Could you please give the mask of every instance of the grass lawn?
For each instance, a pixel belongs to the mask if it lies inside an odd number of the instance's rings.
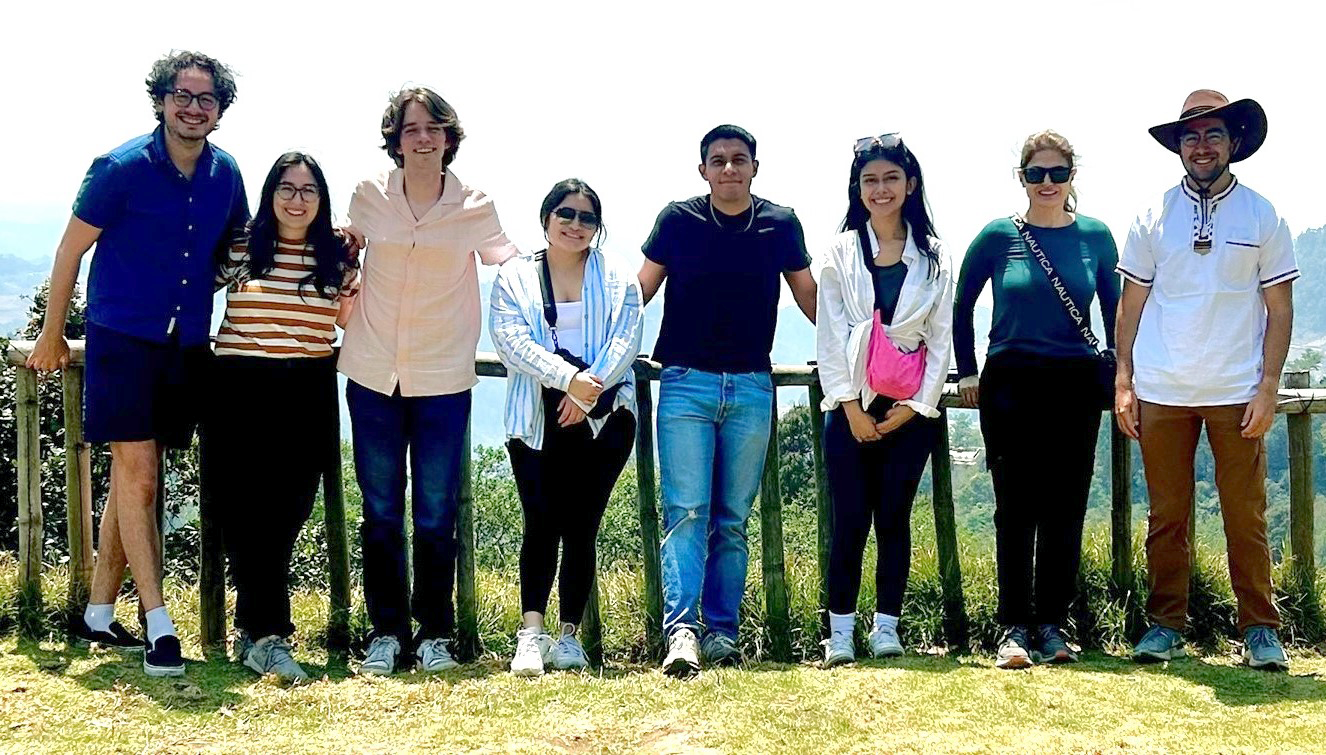
[[[1001,673],[984,657],[917,656],[823,671],[809,665],[754,664],[742,669],[708,671],[687,683],[666,678],[655,669],[610,667],[601,674],[551,674],[535,680],[514,679],[495,658],[440,675],[405,674],[386,679],[360,678],[315,651],[296,650],[316,681],[288,689],[222,659],[192,662],[184,680],[148,679],[135,658],[10,638],[0,639],[0,751],[235,751],[281,753],[293,751],[399,752],[408,750],[507,752],[792,752],[1326,752],[1326,658],[1295,655],[1293,674],[1270,674],[1239,668],[1232,657],[1212,656],[1147,667],[1095,652],[1076,665]]]

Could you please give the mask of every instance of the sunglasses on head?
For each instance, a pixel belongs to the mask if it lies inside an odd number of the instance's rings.
[[[1071,178],[1072,168],[1065,166],[1058,166],[1050,168],[1035,166],[1031,166],[1021,169],[1022,174],[1027,182],[1031,184],[1040,184],[1048,174],[1052,183],[1061,184],[1068,182]]]
[[[864,137],[857,140],[854,145],[854,153],[859,154],[874,148],[893,149],[902,145],[902,140],[898,132],[894,132],[876,136]]]
[[[595,229],[599,227],[600,221],[599,217],[595,213],[588,211],[578,211],[571,207],[563,206],[553,211],[553,215],[557,217],[563,225],[569,225],[572,221],[578,217],[582,226],[588,229]]]

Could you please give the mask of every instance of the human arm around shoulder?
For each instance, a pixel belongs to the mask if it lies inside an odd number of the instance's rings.
[[[991,276],[991,265],[986,240],[987,228],[973,240],[964,256],[954,295],[954,307],[951,327],[953,356],[956,361],[960,380],[959,389],[965,407],[974,408],[979,400],[978,373],[975,354],[974,311],[977,299]]]
[[[804,232],[799,220],[793,211],[790,220],[786,238],[781,250],[782,254],[781,263],[784,276],[799,308],[812,324],[816,323],[817,311],[816,282],[810,270],[811,260],[805,244]]]
[[[362,270],[358,264],[358,256],[356,251],[350,251],[363,242],[353,242],[347,238],[346,243],[346,253],[347,257],[343,273],[342,284],[337,296],[338,311],[336,320],[336,324],[343,329],[347,326],[351,315],[357,302],[362,283]]]
[[[676,243],[676,219],[674,207],[670,204],[659,213],[650,235],[644,243],[641,250],[645,259],[637,275],[643,299],[643,304],[647,305],[654,297],[667,276],[667,267],[671,263]]]
[[[519,255],[517,247],[509,240],[501,226],[495,207],[489,200],[478,209],[484,213],[480,220],[479,240],[474,244],[483,265],[499,265]]]

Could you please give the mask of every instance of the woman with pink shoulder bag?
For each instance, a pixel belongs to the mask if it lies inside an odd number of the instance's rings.
[[[823,444],[833,515],[828,582],[829,637],[825,642],[825,667],[854,661],[856,614],[865,545],[873,519],[878,545],[875,612],[869,635],[869,650],[876,658],[903,654],[897,628],[910,564],[910,513],[917,487],[938,430],[939,403],[950,360],[953,287],[950,263],[935,234],[926,201],[920,164],[896,133],[857,140],[848,185],[848,210],[839,233],[821,261],[819,270],[817,354],[825,417]]]

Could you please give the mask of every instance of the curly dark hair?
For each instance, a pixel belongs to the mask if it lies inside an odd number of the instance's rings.
[[[404,158],[399,152],[401,132],[404,127],[406,109],[411,102],[417,102],[423,105],[433,119],[442,125],[447,138],[447,148],[444,152],[442,162],[444,169],[451,164],[465,135],[454,108],[434,91],[426,87],[405,88],[393,96],[382,117],[381,132],[384,142],[382,147],[391,157],[398,167],[404,167]]]
[[[148,95],[152,102],[156,119],[160,122],[164,120],[163,99],[173,91],[177,75],[182,71],[191,68],[197,68],[209,74],[213,78],[214,93],[218,100],[218,119],[237,98],[237,88],[233,72],[218,60],[199,52],[174,50],[154,63],[145,81]]]

